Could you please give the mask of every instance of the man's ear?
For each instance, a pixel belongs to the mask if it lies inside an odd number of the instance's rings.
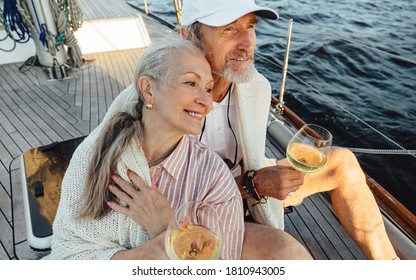
[[[179,28],[179,32],[180,36],[184,39],[188,39],[186,35],[187,32],[186,27],[180,26]]]
[[[141,93],[146,101],[151,104],[152,99],[154,98],[152,94],[153,81],[148,77],[146,76],[141,76],[138,81],[138,87]]]

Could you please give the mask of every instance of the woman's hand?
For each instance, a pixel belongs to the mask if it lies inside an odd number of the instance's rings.
[[[163,195],[152,181],[152,186],[147,185],[138,175],[129,170],[128,175],[131,182],[127,182],[117,175],[112,176],[113,181],[120,187],[110,184],[109,189],[117,198],[124,202],[127,206],[120,205],[113,201],[109,201],[108,204],[110,208],[124,215],[128,216],[147,231],[151,238],[153,238],[166,230],[173,216],[173,211],[164,195]]]

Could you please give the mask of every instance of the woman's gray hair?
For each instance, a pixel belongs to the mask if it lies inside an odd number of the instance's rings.
[[[183,39],[178,36],[173,36],[161,39],[154,40],[151,45],[142,55],[137,65],[134,78],[138,98],[137,101],[131,103],[125,112],[118,112],[105,127],[102,132],[97,141],[97,145],[94,150],[87,175],[86,185],[84,189],[84,204],[77,218],[86,218],[99,219],[104,217],[111,210],[107,205],[107,201],[113,200],[112,193],[107,189],[111,181],[111,176],[115,173],[118,160],[133,138],[137,143],[141,143],[143,138],[143,130],[142,115],[145,104],[145,100],[138,86],[138,82],[140,77],[146,76],[155,82],[156,90],[163,88],[166,84],[168,74],[178,59],[184,59],[188,53],[203,55],[202,51],[190,41]]]

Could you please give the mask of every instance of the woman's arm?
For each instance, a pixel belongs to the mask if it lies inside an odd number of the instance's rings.
[[[47,259],[109,259],[119,252],[135,246],[140,247],[140,245],[149,241],[149,234],[141,227],[129,218],[114,211],[111,212],[101,219],[94,219],[78,218],[79,211],[82,206],[83,192],[86,182],[86,174],[90,161],[94,138],[89,137],[79,147],[73,156],[64,178],[62,186],[60,203],[57,214],[54,221],[53,228],[52,250]],[[141,255],[158,258],[156,254],[158,250]],[[159,258],[167,258],[163,251],[159,256]],[[136,253],[141,250],[137,248]],[[159,229],[159,233],[163,231]]]
[[[165,232],[162,232],[147,242],[132,249],[128,250],[122,250],[117,252],[112,256],[111,260],[158,260],[169,259],[166,253],[165,248]]]

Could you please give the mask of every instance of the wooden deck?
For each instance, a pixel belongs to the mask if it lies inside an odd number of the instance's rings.
[[[132,80],[135,63],[143,50],[139,49],[126,50],[91,54],[82,56],[88,61],[82,68],[71,73],[72,79],[56,83],[42,83],[43,73],[39,68],[35,67],[24,73],[19,72],[20,63],[4,65],[0,65],[0,239],[0,260],[15,259],[38,259],[49,252],[34,251],[27,244],[22,201],[20,156],[28,149],[74,138],[86,135],[99,124],[112,101]],[[325,195],[319,194],[305,200],[303,204],[294,208],[293,212],[285,215],[286,230],[302,243],[311,252],[315,259],[364,259],[363,255],[354,243],[348,237],[335,218],[332,208]],[[78,1],[84,13],[84,20],[103,18],[118,18],[135,16],[137,12],[122,0]],[[144,16],[151,37],[157,36],[161,31],[156,28],[153,20]],[[280,156],[278,152],[269,141],[267,152],[268,156]]]

